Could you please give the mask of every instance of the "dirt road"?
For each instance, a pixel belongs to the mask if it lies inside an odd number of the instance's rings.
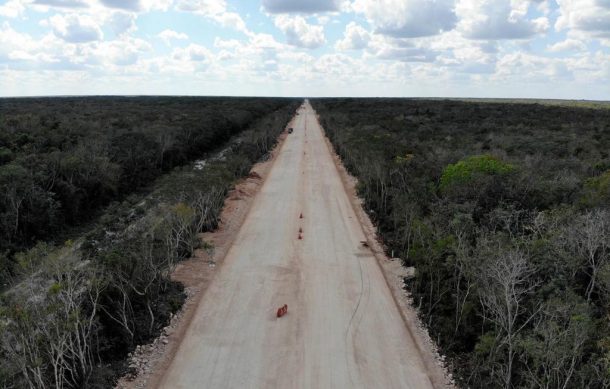
[[[204,296],[169,368],[161,380],[161,388],[428,388],[432,385],[411,334],[407,329],[373,253],[361,244],[365,237],[351,204],[311,106],[306,101],[295,121],[294,132],[287,138],[232,247]],[[288,305],[288,315],[278,319],[275,310],[284,304]],[[297,239],[301,228],[303,240]]]

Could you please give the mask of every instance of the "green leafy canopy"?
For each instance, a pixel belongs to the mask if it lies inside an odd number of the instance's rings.
[[[477,176],[504,175],[516,170],[513,165],[502,162],[499,158],[487,154],[468,157],[454,164],[449,164],[444,170],[441,177],[439,187],[442,191],[456,184],[462,184],[467,183]]]

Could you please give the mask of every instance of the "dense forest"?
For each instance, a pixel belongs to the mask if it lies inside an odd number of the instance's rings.
[[[207,243],[200,241],[198,233],[216,228],[225,196],[236,180],[248,173],[252,165],[272,148],[299,104],[298,100],[253,98],[181,98],[173,97],[130,98],[102,97],[92,98],[0,99],[0,201],[1,257],[3,290],[0,295],[0,388],[72,388],[111,388],[118,376],[128,372],[126,357],[137,345],[152,341],[184,302],[182,286],[170,280],[170,274],[177,262],[190,256],[196,248],[209,248]]]
[[[415,269],[414,276],[404,281],[422,320],[445,356],[459,386],[477,388],[608,388],[610,382],[610,109],[600,104],[596,109],[559,104],[403,99],[316,99],[312,102],[328,135],[350,172],[359,179],[358,190],[389,251]]]
[[[234,98],[92,97],[88,98],[41,98],[0,100],[0,287],[12,274],[12,259],[14,252],[30,247],[39,240],[54,240],[64,236],[57,231],[88,221],[103,206],[145,186],[161,174],[204,155],[218,147],[257,119],[286,105],[288,100],[257,98]]]

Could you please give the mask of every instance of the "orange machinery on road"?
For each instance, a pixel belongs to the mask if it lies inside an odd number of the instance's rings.
[[[284,304],[282,307],[278,308],[277,313],[277,318],[281,318],[283,316],[287,314],[287,304]]]

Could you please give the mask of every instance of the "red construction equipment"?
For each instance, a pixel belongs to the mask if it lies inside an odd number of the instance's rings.
[[[287,304],[284,304],[282,307],[278,308],[277,313],[277,318],[281,318],[283,316],[287,314],[287,308],[288,310]]]

